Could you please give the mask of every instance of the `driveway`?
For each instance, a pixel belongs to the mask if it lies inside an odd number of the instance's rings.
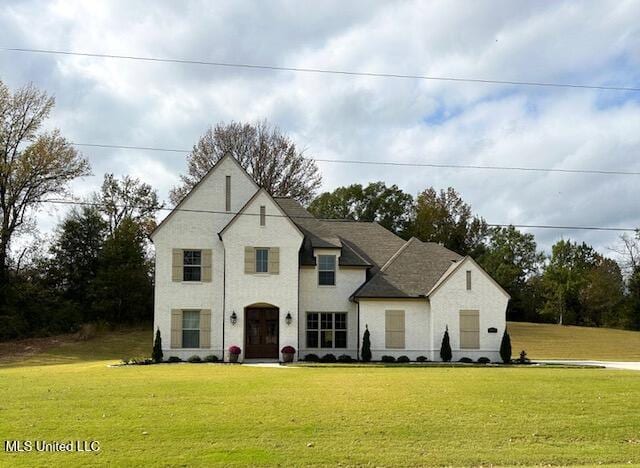
[[[640,371],[640,362],[619,362],[603,361],[581,360],[542,360],[541,362],[552,363],[569,364],[584,365],[603,366],[610,369],[618,369]]]

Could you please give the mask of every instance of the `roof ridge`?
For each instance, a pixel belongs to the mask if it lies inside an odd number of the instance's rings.
[[[412,236],[409,240],[404,243],[387,261],[380,269],[380,272],[385,271],[389,265],[391,265],[408,247],[414,240],[420,242],[419,239],[416,238]]]

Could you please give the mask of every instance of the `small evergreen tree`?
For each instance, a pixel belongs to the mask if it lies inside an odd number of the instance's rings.
[[[158,363],[162,362],[163,358],[162,346],[161,335],[159,327],[156,332],[155,337],[152,353],[152,358],[154,362]]]
[[[500,347],[500,354],[501,358],[505,364],[509,364],[511,361],[512,350],[510,336],[505,328]]]
[[[367,326],[365,324],[365,331],[363,337],[362,346],[362,350],[361,355],[362,361],[367,362],[371,361],[372,356],[371,352],[370,337],[370,333]]]
[[[441,359],[445,362],[450,362],[452,358],[452,352],[450,344],[450,340],[448,331],[448,327],[446,327],[445,332],[443,337],[440,351],[440,355]]]

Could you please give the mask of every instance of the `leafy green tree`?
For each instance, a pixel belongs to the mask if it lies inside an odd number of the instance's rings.
[[[581,325],[594,326],[625,327],[626,318],[623,310],[624,304],[625,284],[620,267],[614,260],[603,257],[599,257],[596,265],[587,272],[585,284],[580,293],[580,302],[582,306]]]
[[[292,139],[265,121],[252,124],[233,122],[228,124],[220,123],[206,131],[187,158],[187,175],[181,175],[181,184],[171,189],[170,197],[175,206],[189,191],[222,157],[228,154],[234,157],[256,181],[259,185],[275,196],[287,196],[292,197],[304,204],[310,202],[321,184],[321,176],[314,160],[304,156],[303,151],[298,149]]]
[[[588,284],[588,274],[599,262],[600,256],[593,248],[585,243],[579,244],[569,241],[561,240],[552,246],[552,254],[544,271],[542,279],[545,292],[545,303],[542,314],[553,317],[558,324],[581,324],[583,320],[580,298],[580,292]]]
[[[96,196],[99,209],[106,217],[110,235],[114,232],[125,219],[131,219],[141,226],[146,234],[151,233],[156,226],[155,217],[156,212],[164,206],[158,199],[157,193],[150,185],[130,176],[125,176],[119,180],[112,174],[106,173],[104,178],[101,190]]]
[[[484,219],[473,215],[469,204],[465,203],[459,194],[450,186],[446,191],[442,189],[439,193],[433,188],[428,188],[417,196],[415,211],[415,217],[411,231],[414,236],[423,241],[442,243],[446,247],[462,255],[470,255],[476,258],[483,253],[485,241],[488,233],[488,227]]]
[[[510,336],[505,328],[501,342],[500,349],[500,354],[502,361],[506,364],[511,363],[512,347],[510,337]]]
[[[89,312],[91,301],[90,294],[91,286],[96,277],[98,269],[98,261],[107,233],[107,225],[95,207],[84,207],[71,210],[58,228],[57,236],[50,249],[51,257],[47,263],[47,278],[50,285],[61,294],[64,299],[71,301],[85,314],[84,320],[90,319]]]
[[[627,318],[626,323],[627,327],[633,330],[640,330],[640,266],[637,266],[628,281],[627,312]]]
[[[361,221],[376,221],[386,228],[400,235],[405,235],[412,219],[413,211],[413,196],[405,193],[395,185],[387,187],[384,182],[374,182],[364,187],[358,183],[345,187],[340,187],[331,192],[326,192],[317,197],[309,206],[309,211],[317,217],[332,219],[351,219]]]
[[[511,225],[507,227],[496,227],[489,229],[489,236],[485,252],[477,259],[480,264],[512,297],[508,310],[508,316],[510,320],[523,320],[531,318],[532,294],[528,280],[538,274],[544,261],[544,254],[538,251],[533,234],[523,233]]]
[[[443,362],[450,362],[452,358],[452,350],[450,344],[450,339],[448,331],[448,327],[446,327],[443,337],[440,350],[440,356]]]
[[[363,337],[361,356],[362,361],[367,362],[371,361],[372,355],[371,350],[370,337],[370,333],[366,325],[365,330]]]
[[[155,336],[153,348],[152,353],[152,358],[154,362],[158,363],[162,362],[163,358],[162,344],[161,335],[159,328],[158,327]]]
[[[93,299],[93,315],[95,319],[102,320],[112,323],[133,323],[148,320],[152,317],[152,291],[151,266],[145,255],[145,235],[140,225],[130,218],[125,218],[106,241],[99,257],[98,270],[92,289]]]

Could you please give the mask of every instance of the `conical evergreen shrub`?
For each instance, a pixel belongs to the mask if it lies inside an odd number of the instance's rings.
[[[152,353],[152,358],[154,362],[158,363],[162,362],[163,358],[162,346],[161,335],[159,328],[158,328],[155,335],[154,343]]]
[[[444,335],[442,341],[440,352],[440,356],[443,362],[450,362],[452,358],[452,352],[450,344],[450,340],[448,331],[448,327],[446,327]]]
[[[372,356],[371,351],[370,337],[370,333],[366,325],[365,331],[363,336],[361,356],[362,361],[367,362],[371,361]]]
[[[501,358],[505,364],[511,363],[512,348],[511,343],[510,336],[505,328],[500,347],[500,354]]]

